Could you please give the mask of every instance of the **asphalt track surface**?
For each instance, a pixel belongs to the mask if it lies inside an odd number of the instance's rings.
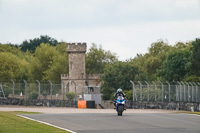
[[[200,133],[200,116],[196,115],[183,114],[169,113],[161,114],[163,113],[128,113],[124,112],[123,116],[117,116],[117,113],[78,113],[56,114],[30,114],[22,115],[36,120],[37,120],[45,122],[64,128],[71,130],[78,133]]]

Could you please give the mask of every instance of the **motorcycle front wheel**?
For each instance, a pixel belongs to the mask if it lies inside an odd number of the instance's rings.
[[[118,106],[118,116],[122,116],[123,110],[123,106]]]

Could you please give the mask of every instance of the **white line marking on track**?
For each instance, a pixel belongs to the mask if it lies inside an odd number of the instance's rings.
[[[17,116],[22,117],[26,119],[27,119],[41,123],[54,127],[59,128],[57,129],[61,129],[72,133],[78,133],[71,130],[57,126],[46,122],[41,121],[34,119],[21,115],[17,115]]]
[[[200,115],[196,114],[188,114],[186,115],[198,116],[200,117]]]

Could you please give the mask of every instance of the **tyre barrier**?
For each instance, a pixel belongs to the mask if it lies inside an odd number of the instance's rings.
[[[96,108],[95,101],[78,101],[78,108]]]

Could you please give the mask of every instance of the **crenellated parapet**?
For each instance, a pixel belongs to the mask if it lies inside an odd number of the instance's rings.
[[[67,47],[66,51],[69,53],[85,53],[87,49],[86,43],[67,43]]]
[[[61,80],[65,79],[69,79],[69,75],[67,74],[61,74]]]

